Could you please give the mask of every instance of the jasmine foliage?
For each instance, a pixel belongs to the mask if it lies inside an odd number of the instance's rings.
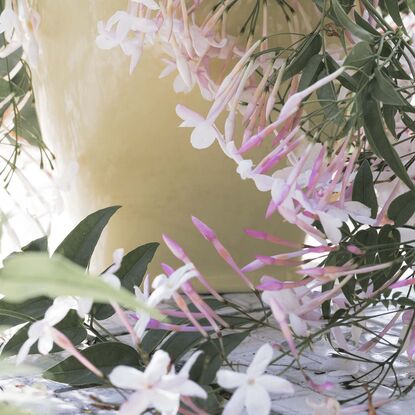
[[[5,262],[4,266],[0,271],[1,292],[7,296],[0,303],[0,326],[12,326],[25,323],[8,341],[2,349],[2,354],[16,354],[22,345],[28,338],[28,330],[31,323],[41,320],[52,303],[53,298],[62,295],[86,296],[98,300],[94,310],[100,310],[101,314],[105,311],[104,302],[114,301],[131,309],[147,308],[133,295],[133,279],[139,286],[158,244],[154,243],[145,245],[134,250],[124,258],[120,272],[124,286],[119,290],[111,287],[98,278],[85,274],[100,235],[109,219],[120,206],[100,210],[81,221],[59,246],[51,258],[44,251],[47,242],[43,239],[34,241],[23,248],[22,252],[11,255]],[[75,345],[82,343],[87,336],[85,319],[79,317],[75,311],[71,311],[57,326]],[[37,348],[33,346],[29,353],[37,353]],[[78,263],[65,259],[60,255],[65,255]]]
[[[100,383],[136,390],[124,407],[139,405],[160,409],[158,397],[166,392],[166,376],[180,381],[167,406],[177,409],[178,396],[204,398],[208,390],[218,405],[224,389],[237,389],[226,407],[235,414],[246,406],[249,414],[255,413],[255,394],[247,394],[247,400],[236,399],[259,378],[263,380],[265,367],[260,364],[253,379],[229,370],[216,373],[223,364],[230,366],[229,355],[255,328],[268,327],[281,330],[285,339],[276,358],[268,347],[257,353],[278,366],[288,355],[311,387],[320,392],[328,389],[328,385],[316,385],[307,374],[300,357],[322,337],[329,341],[336,357],[360,363],[364,368],[344,385],[357,391],[351,400],[371,398],[388,379],[392,397],[406,395],[415,384],[399,377],[397,361],[406,353],[409,365],[415,355],[415,305],[413,294],[415,260],[414,107],[415,52],[413,45],[413,1],[380,0],[378,6],[367,0],[313,0],[319,12],[316,21],[308,22],[299,2],[279,1],[272,4],[295,26],[300,17],[309,26],[306,33],[290,33],[289,45],[274,39],[288,34],[270,33],[265,18],[271,13],[270,2],[259,0],[245,6],[239,39],[242,49],[221,47],[234,38],[227,34],[225,22],[238,12],[238,1],[219,1],[201,26],[197,26],[196,16],[172,27],[170,17],[186,15],[187,2],[162,2],[166,13],[159,14],[160,2],[145,0],[142,7],[147,9],[144,20],[136,16],[136,6],[116,13],[107,23],[99,22],[97,44],[105,50],[119,46],[130,58],[132,71],[141,55],[141,46],[158,41],[169,51],[167,72],[177,71],[175,88],[184,93],[198,86],[204,97],[214,102],[206,118],[179,104],[176,110],[185,127],[193,129],[191,141],[196,148],[206,148],[218,141],[227,156],[237,163],[237,170],[243,179],[253,179],[259,190],[272,192],[267,217],[277,212],[316,239],[316,244],[296,244],[262,231],[249,230],[251,236],[297,250],[273,257],[260,255],[241,269],[210,227],[193,217],[193,224],[259,299],[257,309],[247,310],[225,299],[209,287],[211,295],[200,297],[189,281],[202,277],[181,246],[165,235],[166,245],[184,265],[176,270],[163,263],[165,273],[154,280],[151,294],[145,270],[157,247],[153,242],[133,250],[121,260],[117,252],[113,265],[103,272],[99,286],[81,282],[100,233],[117,207],[107,208],[88,217],[65,240],[51,259],[46,257],[44,239],[29,244],[24,251],[44,251],[40,253],[20,253],[9,259],[1,272],[7,297],[0,305],[0,316],[10,325],[27,322],[4,348],[12,353],[50,352],[52,342],[71,351],[72,356],[50,370],[46,376],[77,385]],[[247,274],[267,266],[293,267],[304,280],[286,283],[266,274],[258,287],[254,287]],[[119,337],[106,328],[104,320],[115,312],[123,320],[134,347],[120,345]],[[77,338],[71,330],[54,331],[59,304],[48,299],[57,295],[65,312],[72,308],[77,311],[58,321],[83,326]],[[211,58],[238,63],[217,82],[213,71],[209,72]],[[163,312],[170,318],[161,321],[151,317],[149,308],[159,306],[165,300],[174,300]],[[265,142],[267,156],[258,162],[245,156]],[[391,340],[390,332],[396,321],[404,323],[402,333]],[[52,277],[65,271],[64,283],[51,289]],[[261,389],[264,414],[270,411],[268,391]],[[132,293],[149,307],[137,310],[131,299]],[[387,346],[381,354],[368,354],[377,344]],[[382,316],[391,319],[379,328],[372,322]],[[219,115],[229,112],[222,135]],[[242,118],[244,134],[236,134],[238,117]],[[39,262],[37,286],[30,281]],[[24,292],[22,283],[33,285],[33,292]],[[122,354],[128,367],[111,367],[120,363]],[[290,166],[279,168],[286,155]],[[180,366],[184,356],[191,365]],[[204,390],[193,386],[196,379]],[[95,300],[92,305],[82,294]],[[193,348],[199,351],[187,358]],[[128,307],[124,312],[116,303]],[[26,300],[16,305],[11,300]]]
[[[39,148],[39,158],[40,168],[48,167],[53,168],[54,157],[42,139],[35,106],[35,102],[32,85],[31,71],[27,62],[28,55],[23,53],[22,45],[18,43],[22,37],[8,28],[10,24],[3,19],[0,23],[2,28],[0,36],[0,48],[1,52],[0,63],[0,113],[1,121],[0,144],[0,176],[7,188],[18,166],[18,158],[22,151],[22,147],[28,144]],[[0,0],[0,13],[5,11],[7,0]]]

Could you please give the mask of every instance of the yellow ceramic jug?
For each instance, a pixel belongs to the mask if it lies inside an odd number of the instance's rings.
[[[66,209],[69,219],[57,218],[53,230],[55,243],[78,221],[93,211],[112,205],[123,205],[122,209],[113,217],[94,256],[93,268],[100,271],[110,262],[113,249],[123,247],[126,251],[146,242],[161,241],[161,233],[166,233],[181,244],[201,271],[219,291],[234,291],[246,289],[231,269],[219,257],[207,241],[202,238],[192,224],[191,215],[196,216],[215,229],[220,239],[241,266],[251,261],[255,254],[274,254],[285,250],[253,239],[243,233],[244,227],[269,231],[292,240],[301,240],[302,235],[292,226],[275,217],[268,221],[263,218],[270,195],[258,191],[252,182],[242,181],[235,171],[236,165],[222,153],[218,145],[202,151],[191,148],[188,129],[178,129],[180,121],[175,113],[176,104],[180,103],[205,114],[210,103],[204,102],[197,90],[187,95],[174,94],[171,79],[157,79],[162,68],[157,49],[146,50],[134,73],[129,76],[129,61],[120,50],[101,50],[96,47],[97,24],[98,20],[107,20],[117,9],[124,9],[126,2],[117,0],[39,0],[33,3],[41,18],[38,34],[40,54],[38,66],[33,72],[35,92],[42,133],[55,152],[58,169],[63,173],[76,160],[80,169],[71,179],[71,190],[66,196]],[[179,264],[162,243],[150,269],[153,275],[160,272],[159,262],[164,261],[174,266]],[[281,270],[277,278],[287,278],[288,271]]]

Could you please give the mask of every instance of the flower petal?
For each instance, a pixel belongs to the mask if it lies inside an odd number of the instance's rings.
[[[112,384],[118,387],[128,389],[134,389],[139,390],[145,386],[146,382],[144,373],[134,368],[127,366],[123,365],[119,365],[113,369],[109,375],[109,378]]]
[[[121,407],[119,411],[119,415],[136,415],[142,413],[149,407],[150,403],[146,393],[140,392],[131,395],[125,403]]]
[[[334,243],[339,243],[341,239],[341,232],[339,228],[342,226],[342,221],[339,219],[324,212],[317,212],[325,232],[328,239]]]
[[[271,361],[274,353],[272,347],[268,343],[264,343],[256,353],[255,356],[247,370],[247,375],[251,377],[253,376],[255,377],[261,375],[265,370]]]
[[[231,398],[227,403],[222,414],[223,415],[239,415],[242,411],[244,407],[245,403],[245,398],[246,388],[244,387],[239,387],[233,394]]]
[[[271,400],[269,394],[263,386],[258,384],[247,386],[246,391],[246,407],[248,415],[269,415],[271,408]]]
[[[200,350],[192,354],[186,361],[186,362],[181,369],[180,372],[181,375],[189,375],[190,370],[195,362],[198,358],[198,357],[204,352]]]
[[[201,123],[205,122],[205,119],[199,114],[193,111],[182,105],[178,104],[176,107],[176,114],[185,122],[181,125],[187,127],[195,127]]]
[[[244,383],[246,376],[245,374],[224,369],[222,369],[217,372],[217,380],[219,385],[225,388],[230,389],[236,388],[240,386]]]
[[[180,394],[162,390],[158,389],[153,389],[151,393],[149,393],[150,397],[149,398],[151,402],[152,406],[158,410],[163,414],[177,414],[179,409],[180,401]]]
[[[170,359],[169,354],[162,350],[157,350],[154,354],[150,362],[145,370],[145,374],[149,383],[153,384],[167,374],[169,363],[170,365]]]
[[[216,139],[217,135],[216,129],[213,126],[206,122],[204,122],[195,127],[191,135],[191,143],[194,148],[199,149],[204,149],[210,147]]]
[[[264,387],[267,391],[271,393],[286,394],[294,394],[294,388],[292,384],[288,381],[278,376],[266,375],[267,374],[260,376],[257,380],[257,382]]]

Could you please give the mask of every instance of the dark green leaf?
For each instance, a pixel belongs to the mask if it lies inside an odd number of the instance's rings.
[[[337,101],[337,93],[333,84],[334,83],[328,83],[317,90],[317,96],[319,100],[319,104],[323,109],[326,119],[334,123],[340,123],[344,121],[343,113],[338,106]],[[319,75],[319,79],[321,79],[328,75],[327,71],[323,70]]]
[[[26,322],[41,319],[44,315],[45,311],[51,306],[52,300],[46,297],[36,297],[20,303],[9,303],[3,300],[0,301],[0,325],[12,326]]]
[[[339,75],[337,79],[342,85],[343,86],[351,91],[356,91],[357,89],[357,84],[356,80],[345,72],[344,72],[340,75]],[[341,67],[339,65],[330,55],[326,55],[325,58],[330,72],[334,72]]]
[[[140,368],[140,364],[139,357],[135,349],[122,343],[116,342],[98,343],[97,344],[81,351],[81,354],[85,357],[107,376],[115,366],[124,365]],[[74,386],[79,386],[93,384],[103,384],[103,380],[92,373],[87,369],[75,358],[72,356],[46,371],[43,376],[44,378],[67,384]]]
[[[291,62],[284,71],[283,80],[289,79],[304,69],[306,65],[313,56],[319,53],[322,45],[322,41],[320,35],[316,34],[304,41],[302,47],[298,51],[296,55]]]
[[[371,217],[375,218],[377,214],[378,206],[377,197],[374,189],[373,178],[369,162],[366,160],[364,160],[359,169],[357,174],[353,185],[352,200],[357,201],[362,203],[371,209]]]
[[[415,194],[412,190],[399,196],[393,200],[389,207],[388,212],[388,217],[393,220],[396,226],[402,226],[406,224],[410,218],[414,215],[415,211]]]
[[[408,306],[415,309],[415,301],[405,297],[404,297],[397,299],[397,303],[402,306]]]
[[[322,64],[322,55],[316,54],[310,58],[303,70],[299,84],[298,90],[299,92],[305,89],[315,82],[319,73],[321,72]]]
[[[375,36],[351,20],[339,3],[338,0],[332,0],[333,10],[338,21],[342,27],[343,27],[351,33],[361,39],[369,42],[373,42],[376,38]]]
[[[394,21],[398,26],[403,27],[403,24],[400,13],[399,8],[398,0],[384,0],[385,2],[386,7],[390,15]]]
[[[362,104],[361,110],[363,115],[364,123],[364,128],[366,136],[373,151],[380,157],[387,162],[389,166],[392,170],[410,189],[415,190],[415,187],[404,166],[402,163],[401,159],[390,142],[384,130],[379,105],[369,94]]]
[[[357,24],[368,32],[374,35],[375,39],[376,38],[380,36],[378,31],[369,23],[363,18],[361,17],[359,13],[356,12],[356,9],[353,14],[356,24]]]
[[[30,252],[28,251],[37,252],[47,252],[48,250],[48,243],[47,238],[46,236],[35,240],[31,242],[22,248],[23,253],[24,252]]]
[[[191,373],[191,378],[202,385],[208,385],[214,380],[217,371],[222,365],[225,358],[249,335],[249,330],[239,333],[230,334],[222,337],[223,350],[219,339],[207,340],[197,349],[203,351],[193,366]]]
[[[76,226],[58,247],[55,252],[55,254],[60,254],[64,256],[79,265],[85,268],[87,267],[100,236],[104,228],[113,214],[121,207],[119,206],[114,206],[112,207],[106,208],[89,215]]]
[[[204,337],[198,332],[184,332],[182,333],[173,333],[163,344],[161,348],[167,352],[168,352],[173,362],[178,359],[179,359],[187,352],[191,349],[195,347]]]
[[[388,129],[392,134],[395,138],[397,137],[396,132],[395,113],[396,115],[397,110],[395,107],[388,105],[383,105],[382,110],[383,118],[384,116],[385,123]]]
[[[409,104],[407,103],[396,89],[397,87],[393,85],[391,81],[378,69],[376,67],[375,72],[375,77],[371,84],[371,95],[379,101],[389,105],[396,106],[408,106]]]
[[[362,42],[357,43],[350,52],[347,56],[343,64],[345,66],[350,66],[354,67],[359,68],[363,66],[368,62],[374,59],[375,57],[373,53],[372,49],[369,43],[365,41],[360,41]]]
[[[400,237],[400,232],[391,225],[387,224],[380,229],[378,237],[378,244],[383,247],[378,252],[380,263],[394,262],[388,268],[374,273],[372,278],[374,290],[378,290],[381,287],[398,271],[401,266],[401,256],[399,251]]]
[[[87,337],[87,333],[82,324],[81,320],[75,311],[71,310],[63,320],[55,326],[57,329],[62,332],[71,340],[74,345],[78,345]],[[28,338],[28,331],[30,326],[30,322],[16,332],[11,339],[7,342],[2,351],[2,353],[9,355],[13,355],[17,354],[23,344]],[[30,354],[38,353],[37,345],[33,345],[30,350]],[[52,352],[56,352],[61,350],[58,346],[54,345]]]

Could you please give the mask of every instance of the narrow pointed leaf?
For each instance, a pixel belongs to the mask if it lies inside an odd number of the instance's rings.
[[[55,254],[59,254],[64,256],[79,265],[85,268],[87,267],[89,263],[94,250],[102,232],[111,217],[121,206],[113,206],[98,211],[89,215],[76,226],[58,247],[55,252]]]
[[[97,344],[81,351],[81,354],[87,358],[92,363],[107,376],[111,372],[113,368],[119,365],[125,365],[138,368],[140,367],[139,357],[135,349],[125,344],[116,342],[106,342]],[[43,376],[44,378],[71,385],[72,386],[79,386],[96,384],[100,384],[104,383],[102,379],[98,377],[87,369],[75,358],[72,356],[46,371]]]
[[[374,189],[373,178],[369,162],[365,160],[360,167],[354,181],[353,187],[352,198],[354,200],[362,203],[371,209],[371,217],[375,218],[377,214],[378,206],[377,197]]]
[[[390,142],[384,130],[383,123],[380,111],[379,105],[369,94],[362,104],[362,111],[364,122],[364,127],[366,136],[373,151],[380,157],[387,162],[389,166],[392,170],[410,189],[415,191],[415,186],[408,174],[399,156]]]
[[[415,194],[412,190],[399,196],[395,199],[391,203],[388,210],[388,217],[393,220],[396,226],[402,226],[406,224],[409,220],[415,213]]]
[[[336,17],[341,26],[357,37],[361,39],[369,42],[373,42],[376,38],[375,36],[367,31],[363,28],[352,21],[337,0],[332,0],[333,10]]]

